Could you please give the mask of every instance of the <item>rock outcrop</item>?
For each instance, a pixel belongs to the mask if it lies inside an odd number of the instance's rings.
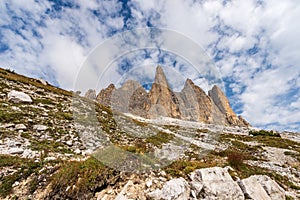
[[[187,79],[185,84],[184,87],[181,92],[177,94],[180,100],[180,110],[182,114],[181,117],[182,119],[194,121],[199,121],[207,123],[212,123],[212,104],[213,102],[211,100],[202,89],[193,83],[191,79]]]
[[[101,90],[99,94],[97,95],[96,100],[101,104],[106,106],[110,106],[111,104],[111,100],[112,94],[116,89],[114,85],[115,84],[111,84],[106,88]]]
[[[146,110],[148,110],[150,106],[150,101],[146,91],[137,81],[129,80],[125,82],[121,88],[113,90],[111,96],[111,104],[112,108],[121,112],[130,113],[144,117],[147,117],[146,112]]]
[[[85,93],[85,97],[89,99],[94,100],[96,99],[96,91],[92,89],[90,89]]]
[[[172,200],[205,199],[213,200],[226,199],[244,200],[245,199],[263,199],[267,200],[272,199],[281,200],[285,200],[285,192],[276,182],[266,175],[254,175],[239,181],[234,181],[228,172],[228,168],[214,167],[210,168],[205,168],[196,170],[189,175],[190,180],[186,181],[185,179],[181,178],[172,179],[166,182],[161,189],[157,189],[147,194],[148,199],[159,200]]]
[[[215,85],[208,93],[209,96],[217,107],[218,107],[219,111],[225,116],[225,120],[229,125],[248,126],[249,126],[249,123],[245,121],[242,117],[238,117],[234,112],[230,106],[228,99],[219,87]]]
[[[161,116],[191,121],[195,121],[219,125],[242,126],[251,126],[248,122],[241,117],[236,115],[230,106],[229,101],[219,87],[215,86],[209,91],[208,95],[198,86],[194,84],[192,80],[187,79],[184,87],[181,92],[174,92],[170,88],[162,67],[158,66],[156,70],[155,80],[148,94],[143,87],[138,82],[129,80],[120,88],[117,90],[113,84],[102,90],[97,96],[97,101],[106,106],[110,106],[115,110],[121,112],[128,112],[132,114],[147,118],[157,118]]]
[[[280,200],[284,200],[285,198],[285,194],[283,188],[282,188],[273,180],[269,177],[265,175],[254,175],[240,181],[239,180],[239,184],[242,189],[244,193],[246,198],[251,199],[264,199],[269,200],[273,199]]]

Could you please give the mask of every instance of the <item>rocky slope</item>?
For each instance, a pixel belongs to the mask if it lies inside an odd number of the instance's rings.
[[[162,67],[158,66],[156,70],[155,80],[148,94],[142,87],[140,84],[134,81],[127,81],[120,89],[116,89],[113,84],[102,90],[100,92],[97,96],[97,101],[103,105],[110,106],[115,110],[122,112],[128,112],[140,116],[148,118],[168,117],[185,120],[194,121],[220,125],[241,126],[250,126],[250,124],[240,116],[238,118],[231,108],[228,100],[222,91],[216,85],[209,91],[208,95],[198,86],[193,83],[191,79],[187,79],[184,87],[181,92],[173,92],[170,88],[164,73]],[[90,98],[90,89],[85,96]]]
[[[223,128],[216,125],[170,118],[149,119],[127,114],[117,113],[95,101],[81,97],[74,93],[57,88],[39,80],[29,78],[16,74],[9,70],[0,70],[0,199],[179,199],[279,199],[300,199],[300,177],[300,140],[299,133],[262,131],[249,127],[228,126]],[[137,91],[136,87],[141,89],[128,108],[134,110],[136,99],[143,95],[146,99],[145,104],[139,104],[141,109],[151,104],[143,89],[135,82],[130,82],[123,87],[122,91]],[[149,165],[154,161],[154,166],[146,169],[135,163],[135,158],[145,158]],[[162,166],[155,168],[156,164],[169,159],[171,161]],[[98,156],[100,151],[108,153],[108,157],[104,159]],[[92,90],[89,96],[94,98],[96,94]],[[109,90],[119,90],[112,86]],[[128,154],[118,154],[118,152],[128,152]],[[127,166],[127,170],[122,170],[122,166]],[[137,166],[133,171],[129,166]],[[100,95],[108,97],[110,93]],[[119,161],[112,164],[110,160]],[[95,114],[95,118],[90,114]]]

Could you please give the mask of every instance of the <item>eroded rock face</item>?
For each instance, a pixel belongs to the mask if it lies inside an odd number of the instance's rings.
[[[153,84],[151,89],[149,93],[149,98],[151,102],[151,107],[149,111],[149,117],[152,118],[156,118],[160,116],[176,118],[181,118],[181,114],[179,108],[179,102],[177,97],[173,91],[172,91],[168,85],[167,80],[163,71],[161,67],[159,65],[156,70],[155,82]]]
[[[150,99],[149,99],[146,91],[137,81],[129,80],[125,82],[121,88],[113,90],[112,94],[111,95],[111,104],[112,108],[121,112],[130,113],[144,117],[148,117],[146,112],[150,107]]]
[[[248,122],[241,117],[236,116],[236,115],[231,108],[228,100],[219,87],[215,86],[210,90],[208,95],[198,86],[194,84],[192,80],[187,79],[184,87],[181,92],[173,92],[170,88],[164,73],[162,67],[158,66],[156,70],[155,80],[148,94],[145,90],[138,82],[130,80],[124,83],[122,87],[118,89],[112,84],[97,95],[97,101],[104,105],[109,106],[120,112],[128,112],[132,114],[147,118],[157,118],[161,116],[193,121],[197,121],[207,123],[220,125],[243,126],[251,126]]]
[[[96,99],[96,91],[92,89],[90,89],[85,93],[85,97],[89,99],[94,100]]]
[[[248,123],[243,119],[236,116],[236,115],[230,106],[228,99],[219,87],[215,85],[208,93],[212,100],[218,108],[221,113],[225,116],[225,122],[230,125],[247,126],[249,126],[249,123]]]
[[[20,92],[18,91],[13,90],[9,92],[8,95],[8,100],[9,102],[18,103],[31,103],[32,101],[31,97],[23,92]]]
[[[193,121],[199,121],[207,123],[211,123],[212,121],[212,102],[211,100],[201,88],[197,86],[189,79],[188,78],[182,90],[178,95],[180,100],[180,110],[182,114],[180,118]]]
[[[99,94],[97,95],[96,100],[103,105],[108,106],[112,105],[111,104],[111,98],[112,94],[116,89],[114,85],[115,84],[111,84],[106,88],[101,90]]]

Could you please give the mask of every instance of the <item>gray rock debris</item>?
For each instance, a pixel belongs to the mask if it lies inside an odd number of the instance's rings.
[[[165,184],[161,190],[159,189],[156,190],[150,193],[148,193],[148,198],[156,200],[188,200],[190,195],[190,188],[188,183],[185,179],[181,178],[176,178],[178,179],[173,179],[165,183]]]
[[[32,101],[31,97],[23,92],[21,92],[13,90],[8,93],[8,101],[14,103],[31,103]]]

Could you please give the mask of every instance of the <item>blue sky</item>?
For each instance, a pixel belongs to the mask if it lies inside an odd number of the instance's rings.
[[[37,1],[33,0],[1,0],[0,5],[0,67],[12,69],[19,73],[34,77],[43,78],[53,84],[66,89],[72,89],[77,76],[83,63],[94,48],[111,37],[121,32],[138,28],[153,27],[170,29],[186,36],[200,45],[211,59],[215,62],[215,66],[223,80],[227,95],[235,111],[240,114],[255,126],[263,128],[300,131],[300,23],[296,23],[300,17],[300,3],[296,0],[249,0],[245,1],[235,0],[204,0],[200,1],[186,0],[126,0],[122,1],[116,0],[80,0],[76,1],[66,0]],[[163,65],[172,66],[186,77],[190,76],[191,72],[185,69],[185,61],[169,53],[158,51],[140,51],[138,55],[132,55],[118,61],[119,71],[124,73],[132,66],[141,63],[145,64],[158,63]]]

